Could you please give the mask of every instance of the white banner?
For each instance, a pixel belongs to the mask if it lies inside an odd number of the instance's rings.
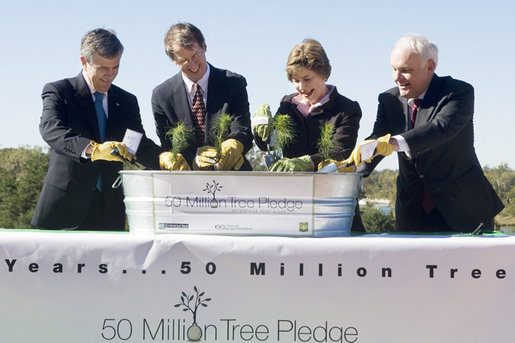
[[[278,176],[247,176],[239,179],[231,175],[184,175],[155,173],[153,186],[156,232],[223,233],[251,233],[313,236],[313,176],[301,175],[287,178]],[[266,192],[263,192],[263,185],[266,185]]]
[[[336,238],[243,237],[169,234],[152,236],[106,233],[19,232],[0,230],[0,341],[8,343],[50,342],[54,343],[155,342],[278,342],[282,343],[313,342],[418,342],[468,342],[511,342],[515,336],[513,321],[515,317],[515,237],[395,237],[383,236]]]

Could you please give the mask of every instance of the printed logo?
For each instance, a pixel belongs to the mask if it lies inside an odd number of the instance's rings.
[[[202,190],[210,194],[212,194],[212,199],[210,202],[210,206],[213,208],[217,208],[218,206],[218,201],[215,196],[217,191],[222,191],[220,190],[224,187],[222,186],[214,180],[213,179],[213,184],[207,183],[206,182],[206,187]]]
[[[184,312],[190,311],[192,313],[193,321],[191,325],[187,330],[187,338],[191,341],[199,341],[202,337],[202,329],[198,326],[197,321],[197,312],[200,306],[207,307],[207,302],[211,301],[211,298],[203,298],[206,292],[199,292],[198,288],[194,285],[194,295],[189,296],[183,291],[181,295],[181,302],[175,305],[176,308],[183,307]]]
[[[308,224],[308,222],[299,222],[299,231],[302,232],[307,232],[309,227]]]

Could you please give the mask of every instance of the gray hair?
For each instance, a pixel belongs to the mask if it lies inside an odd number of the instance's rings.
[[[121,43],[114,32],[114,31],[99,28],[90,31],[81,39],[81,55],[85,58],[88,63],[92,63],[92,56],[96,54],[104,58],[110,59],[121,55],[124,49]]]
[[[402,47],[408,48],[412,52],[419,54],[424,58],[424,63],[430,60],[434,61],[436,67],[438,63],[438,49],[435,43],[432,42],[423,36],[416,34],[409,33],[400,38],[395,45],[395,48]]]

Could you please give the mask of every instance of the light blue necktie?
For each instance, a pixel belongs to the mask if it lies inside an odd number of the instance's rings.
[[[107,120],[103,105],[103,99],[105,95],[104,93],[95,92],[95,105],[98,123],[99,127],[100,137],[101,142],[104,142],[105,140],[106,124]]]
[[[105,137],[106,125],[107,120],[103,105],[103,99],[105,95],[104,93],[96,92],[95,93],[95,106],[98,123],[99,127],[100,137],[101,143],[105,141]],[[99,175],[96,188],[100,191],[102,191],[102,187],[101,174],[99,174]]]

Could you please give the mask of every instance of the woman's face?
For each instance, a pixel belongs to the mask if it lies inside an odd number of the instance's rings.
[[[301,96],[307,100],[309,104],[315,104],[325,95],[327,91],[327,87],[325,82],[325,78],[319,74],[311,70],[302,67],[299,71],[294,74],[292,78],[292,82],[295,88]]]

